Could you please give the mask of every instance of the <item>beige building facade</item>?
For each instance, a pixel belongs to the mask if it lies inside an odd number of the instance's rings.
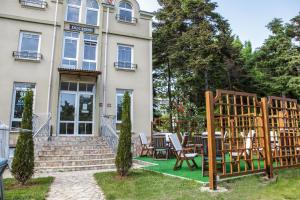
[[[101,1],[97,0],[22,0],[18,1],[2,0],[0,8],[0,22],[2,29],[0,33],[0,88],[1,92],[0,101],[0,121],[10,126],[13,133],[20,125],[23,108],[22,98],[28,89],[34,90],[34,134],[40,134],[47,127],[46,134],[53,136],[100,136],[103,119],[110,122],[111,127],[118,132],[121,119],[123,94],[128,91],[131,97],[132,132],[137,134],[143,132],[150,136],[151,129],[152,109],[152,14],[141,10],[136,0]]]

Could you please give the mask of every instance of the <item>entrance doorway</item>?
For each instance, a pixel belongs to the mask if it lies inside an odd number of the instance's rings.
[[[72,82],[61,82],[60,89],[59,112],[59,116],[58,131],[59,135],[92,135],[94,128],[94,121],[95,89],[95,85],[90,83]]]

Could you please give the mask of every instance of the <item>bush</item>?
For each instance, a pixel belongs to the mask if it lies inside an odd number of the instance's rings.
[[[125,176],[129,173],[128,172],[132,165],[132,161],[131,142],[131,133],[130,102],[130,97],[128,93],[129,92],[126,92],[123,99],[122,112],[122,122],[120,132],[119,141],[116,159],[115,162],[118,174],[121,176]]]
[[[12,164],[12,173],[16,180],[23,185],[31,178],[34,172],[34,145],[32,131],[32,114],[33,96],[33,92],[30,90],[28,90],[24,98],[24,109],[22,119],[21,127],[22,129],[19,136],[16,147],[15,153]]]

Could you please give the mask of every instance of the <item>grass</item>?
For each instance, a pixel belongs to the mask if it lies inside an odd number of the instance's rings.
[[[249,176],[220,183],[220,185],[228,189],[230,191],[223,193],[208,193],[200,191],[201,184],[199,182],[181,179],[165,175],[151,171],[137,170],[132,170],[128,177],[122,179],[117,176],[115,172],[108,172],[95,174],[95,177],[98,183],[104,192],[107,200],[148,200],[152,199],[161,200],[238,200],[281,200],[285,199],[294,200],[298,200],[300,196],[300,169],[288,169],[274,172],[278,175],[276,181],[270,182],[264,181],[261,176]]]
[[[30,180],[26,185],[22,186],[18,184],[15,180],[16,179],[4,179],[5,200],[45,200],[50,186],[52,183],[54,179],[53,177],[48,177],[46,178],[38,178]]]

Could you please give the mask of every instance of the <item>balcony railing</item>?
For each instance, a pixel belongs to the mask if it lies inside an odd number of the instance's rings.
[[[44,9],[45,8],[48,6],[47,2],[44,0],[19,0],[20,4],[23,6],[33,7],[40,8]]]
[[[13,57],[17,60],[25,60],[40,61],[42,58],[43,57],[41,53],[32,52],[22,51],[13,51]]]
[[[119,22],[123,22],[127,23],[136,24],[137,22],[137,18],[132,17],[124,16],[118,14],[117,13],[116,18]]]
[[[133,70],[133,71],[137,69],[138,65],[137,67],[137,64],[134,64],[126,62],[116,62],[115,61],[114,66],[116,69],[125,70]]]

